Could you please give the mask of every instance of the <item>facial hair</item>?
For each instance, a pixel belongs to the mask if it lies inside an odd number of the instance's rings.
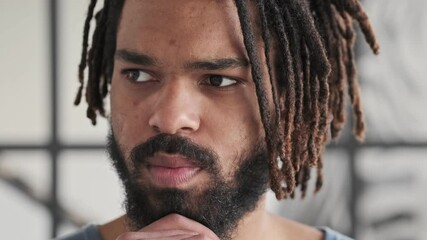
[[[250,147],[246,154],[238,159],[228,159],[239,163],[230,181],[224,178],[221,173],[217,154],[211,149],[197,145],[188,138],[174,135],[164,134],[157,135],[143,143],[134,147],[130,153],[129,166],[127,166],[123,153],[112,132],[108,135],[107,147],[112,163],[122,182],[125,192],[125,200],[124,204],[131,229],[138,230],[171,213],[176,213],[197,221],[213,231],[221,239],[231,239],[235,229],[244,215],[254,210],[261,197],[267,190],[269,179],[267,157],[265,144],[258,143]],[[146,163],[147,159],[160,152],[171,154],[179,154],[186,158],[196,166],[209,174],[210,178],[207,186],[200,186],[196,189],[183,190],[171,188],[159,188],[151,187],[141,183],[143,178],[140,169]]]

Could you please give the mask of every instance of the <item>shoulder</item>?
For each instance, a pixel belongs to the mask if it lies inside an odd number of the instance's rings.
[[[352,240],[352,239],[337,232],[327,227],[322,227],[316,228],[299,223],[270,213],[271,218],[274,223],[270,225],[275,229],[280,229],[275,235],[275,239],[283,239],[283,235],[287,237],[286,239],[295,240],[306,240],[304,239],[311,240]]]
[[[91,224],[74,233],[70,235],[65,236],[60,238],[54,239],[57,240],[101,240],[100,233],[99,235],[98,227],[95,225]]]

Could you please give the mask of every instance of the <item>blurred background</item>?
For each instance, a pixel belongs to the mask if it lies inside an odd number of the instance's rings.
[[[105,136],[108,130],[107,122],[101,119],[96,127],[92,127],[85,115],[85,107],[76,108],[72,105],[77,88],[77,69],[81,48],[82,28],[89,0],[0,0],[0,109],[0,226],[2,239],[47,239],[69,233],[88,223],[103,223],[123,213],[121,187],[104,150]],[[339,142],[330,144],[325,157],[325,186],[318,195],[311,194],[305,199],[275,201],[273,194],[269,193],[269,210],[314,226],[328,226],[362,240],[427,240],[427,111],[425,106],[427,99],[427,0],[368,0],[364,5],[371,19],[381,46],[381,55],[376,57],[362,44],[358,45],[357,52],[363,102],[367,118],[368,131],[366,143],[362,145],[351,139],[349,129],[342,135]]]

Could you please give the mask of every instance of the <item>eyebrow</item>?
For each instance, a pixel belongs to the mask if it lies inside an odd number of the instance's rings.
[[[196,61],[184,64],[184,68],[188,69],[199,70],[220,70],[237,68],[242,67],[246,67],[250,64],[246,59],[236,58],[223,58],[221,59],[211,59],[199,61]],[[149,56],[145,54],[125,49],[118,49],[115,54],[115,58],[118,59],[135,64],[146,66],[157,66],[159,62],[156,58]]]
[[[124,60],[124,61],[140,65],[149,66],[153,66],[157,65],[158,61],[154,58],[144,54],[135,52],[130,50],[122,49],[116,51],[115,56],[116,59]]]
[[[213,59],[209,60],[192,62],[185,65],[185,68],[191,69],[212,70],[220,70],[236,68],[242,67],[246,67],[250,64],[246,60],[237,58],[225,58],[223,59]]]

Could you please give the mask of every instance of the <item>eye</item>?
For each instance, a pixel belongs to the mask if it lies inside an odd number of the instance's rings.
[[[237,81],[233,79],[224,76],[218,75],[211,75],[205,80],[206,82],[206,84],[217,87],[225,87],[233,85],[237,83]]]
[[[131,69],[129,70],[124,70],[123,72],[126,78],[131,81],[134,82],[138,83],[141,82],[146,82],[155,80],[151,75],[141,70]]]

